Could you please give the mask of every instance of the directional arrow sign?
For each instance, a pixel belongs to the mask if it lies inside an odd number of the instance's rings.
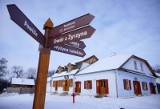
[[[45,37],[43,35],[31,21],[26,17],[18,7],[14,4],[10,5],[7,5],[7,6],[11,19],[19,26],[31,36],[42,45],[44,46],[45,44]]]
[[[83,49],[86,47],[85,43],[82,41],[73,41],[75,42],[70,42],[64,45],[67,45],[78,48]]]
[[[49,45],[50,47],[53,46],[62,44],[71,42],[75,41],[79,41],[79,40],[91,37],[95,30],[93,27],[89,26],[85,27],[84,27],[75,31],[72,31],[68,33],[55,37],[51,37],[49,40]]]
[[[81,57],[83,57],[87,54],[81,49],[75,48],[70,46],[64,45],[58,45],[56,46],[52,46],[51,49],[52,50],[64,53],[73,55]]]
[[[53,28],[50,32],[50,36],[53,36],[58,35],[65,32],[72,30],[73,30],[82,26],[88,25],[94,18],[94,16],[90,14],[85,14],[87,15],[84,15],[80,17],[79,17],[67,22]]]

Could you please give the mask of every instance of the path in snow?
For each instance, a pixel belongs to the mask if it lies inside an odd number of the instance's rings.
[[[160,99],[160,95],[158,93],[157,95],[143,96],[131,98],[114,98],[110,97],[96,98],[92,96],[76,96],[75,101],[76,99],[76,103],[73,104],[72,101],[72,97],[68,95],[69,96],[62,96],[56,95],[46,94],[46,98],[45,109],[118,109],[122,108],[129,109],[160,109],[160,102],[159,104]],[[22,95],[16,94],[9,94],[5,93],[0,95],[0,109],[32,109],[33,100],[34,96],[33,94],[20,94]]]

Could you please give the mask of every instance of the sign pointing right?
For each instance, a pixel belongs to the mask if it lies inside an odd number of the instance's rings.
[[[86,14],[82,16],[74,19],[70,21],[67,22],[55,27],[52,29],[51,28],[50,35],[51,36],[56,36],[61,34],[62,33],[70,31],[78,28],[89,24],[94,18],[95,17],[91,14]]]
[[[84,42],[82,41],[74,41],[72,42],[67,43],[64,45],[67,45],[81,49],[84,49],[86,46]]]
[[[83,57],[87,54],[81,49],[80,49],[73,47],[65,45],[59,45],[55,46],[52,46],[51,49],[52,50],[60,52],[67,54],[78,56],[81,57]]]
[[[79,41],[79,40],[91,37],[95,30],[93,27],[89,26],[85,27],[84,27],[74,31],[69,32],[65,34],[55,37],[51,37],[49,40],[49,47],[62,44],[71,42],[75,41]]]

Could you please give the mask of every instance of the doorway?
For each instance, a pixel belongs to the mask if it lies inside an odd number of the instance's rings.
[[[76,82],[75,83],[75,92],[77,93],[81,93],[81,83],[82,82],[78,81]]]
[[[58,81],[55,81],[55,91],[59,90],[58,89]]]
[[[108,85],[108,79],[103,79],[101,80],[96,80],[96,90],[97,94],[103,95],[104,94],[109,94]]]
[[[150,93],[152,94],[156,94],[155,87],[153,83],[149,83],[150,87]]]
[[[67,80],[64,80],[63,87],[63,91],[69,91],[69,85]]]
[[[140,82],[138,81],[133,81],[134,90],[134,94],[139,95],[143,94],[141,93],[141,89]]]

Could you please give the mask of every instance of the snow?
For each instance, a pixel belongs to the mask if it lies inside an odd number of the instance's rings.
[[[154,73],[159,77],[160,77],[160,73]]]
[[[94,63],[88,67],[78,73],[79,74],[91,73],[92,72],[103,71],[116,69],[118,68],[128,60],[132,55],[126,54],[118,54],[120,55],[116,55],[105,58],[98,61]]]
[[[52,76],[54,78],[55,77],[59,77],[67,75],[74,75],[78,70],[79,69],[74,69],[76,70],[73,70],[70,72],[65,71],[60,73],[61,74],[57,73]]]
[[[156,83],[160,84],[160,78],[156,78]]]
[[[131,98],[116,98],[110,97],[96,98],[93,96],[83,96],[79,95],[75,97],[75,103],[72,103],[72,97],[71,95],[65,96],[54,95],[49,93],[46,94],[45,109],[118,109],[122,108],[129,109],[160,109],[160,105],[159,100],[160,102],[160,96],[159,94],[155,95],[143,96],[139,96]],[[0,109],[32,109],[34,94],[17,94],[13,93],[7,94],[9,93],[4,93],[0,95]]]
[[[12,80],[11,84],[15,84],[26,85],[34,85],[35,84],[34,79],[30,79],[20,78],[12,78]]]
[[[48,77],[47,80],[47,82],[50,82],[52,79],[52,77]]]

